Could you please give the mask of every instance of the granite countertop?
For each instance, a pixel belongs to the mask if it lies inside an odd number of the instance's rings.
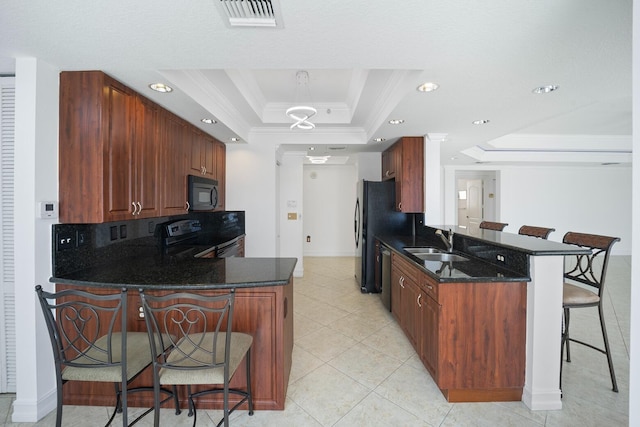
[[[178,259],[161,255],[136,257],[111,264],[106,264],[87,268],[50,278],[50,282],[95,287],[118,287],[165,290],[187,289],[191,290],[243,288],[286,285],[292,276],[297,260],[296,258],[245,258],[241,257],[221,258],[184,258]]]
[[[435,279],[442,283],[451,282],[528,282],[532,280],[526,274],[494,265],[484,260],[454,251],[453,253],[468,257],[466,261],[443,262],[437,261],[423,261],[405,250],[404,247],[437,247],[442,249],[441,245],[436,244],[428,239],[408,236],[386,236],[376,236],[383,244],[421,269]]]
[[[499,231],[481,229],[463,228],[458,226],[442,225],[427,225],[426,227],[434,229],[440,229],[446,231],[450,230],[469,239],[474,239],[484,243],[490,243],[494,245],[509,249],[513,249],[528,255],[539,256],[549,256],[566,255],[589,254],[590,250],[576,246],[534,237]]]

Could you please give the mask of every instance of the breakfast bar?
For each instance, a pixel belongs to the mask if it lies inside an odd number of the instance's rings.
[[[526,353],[525,374],[522,401],[532,410],[550,410],[562,408],[561,393],[559,381],[560,371],[560,342],[562,319],[563,260],[566,255],[588,254],[590,250],[576,246],[512,233],[445,225],[429,225],[410,241],[383,236],[382,241],[388,244],[404,257],[417,265],[430,277],[439,283],[480,281],[485,282],[526,281]],[[456,263],[465,266],[466,271],[459,269],[435,269],[444,264],[422,261],[406,250],[407,246],[429,246],[442,247],[443,243],[438,234],[438,229],[447,234],[453,232],[452,243],[452,252],[470,256],[469,263]]]
[[[146,256],[133,257],[110,263],[103,263],[76,270],[55,273],[50,282],[56,283],[56,291],[68,288],[85,289],[95,293],[108,293],[121,288],[128,288],[127,330],[132,331],[146,331],[145,322],[140,310],[141,305],[138,291],[155,294],[169,293],[182,290],[211,295],[236,289],[233,325],[234,331],[250,333],[253,337],[253,351],[255,355],[251,360],[251,379],[254,405],[257,410],[284,410],[287,387],[291,368],[293,344],[293,272],[297,260],[293,258],[188,258],[180,259],[170,258],[158,253],[151,253]],[[113,385],[104,383],[69,383],[64,389],[64,404],[109,406],[114,403]],[[152,395],[132,395],[129,400],[130,406],[152,407]],[[220,408],[222,401],[213,397],[200,399],[198,406],[204,408]],[[131,386],[152,385],[151,372],[147,369]],[[243,363],[231,383],[232,387],[243,384],[246,379]]]

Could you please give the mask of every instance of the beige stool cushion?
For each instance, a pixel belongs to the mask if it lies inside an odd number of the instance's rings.
[[[213,349],[213,341],[214,333],[205,333],[203,337],[201,334],[189,335],[190,339],[183,338],[172,351],[166,361],[186,367],[212,363],[212,355],[199,349],[194,350],[194,340],[201,348]],[[224,384],[224,368],[221,366],[217,368],[208,368],[183,370],[163,368],[159,371],[160,384],[178,385],[201,384]],[[234,332],[231,335],[231,345],[229,365],[229,372],[231,377],[251,346],[253,337],[247,334]],[[218,344],[216,350],[216,360],[219,364],[224,362],[226,332],[219,332],[218,337]],[[192,358],[198,360],[201,364],[185,357],[185,354]]]
[[[596,304],[599,302],[600,298],[597,294],[591,291],[586,289],[579,286],[568,283],[564,283],[563,288],[563,305],[573,306],[577,305]]]

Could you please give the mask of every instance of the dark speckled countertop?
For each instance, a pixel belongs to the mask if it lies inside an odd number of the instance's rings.
[[[518,234],[488,230],[478,230],[474,231],[454,226],[436,226],[431,225],[423,227],[417,237],[388,236],[376,236],[382,243],[441,282],[529,282],[529,256],[559,256],[589,253],[589,250],[580,247]],[[423,261],[404,249],[407,247],[434,247],[445,250],[444,243],[434,234],[437,229],[454,231],[454,253],[465,256],[468,260],[451,262]]]
[[[120,287],[164,290],[188,289],[192,290],[205,289],[219,289],[276,286],[286,285],[292,276],[297,260],[296,258],[247,258],[237,257],[212,259],[200,258],[188,258],[176,259],[158,255],[137,257],[111,264],[105,264],[63,274],[59,277],[51,277],[49,282],[95,287]]]

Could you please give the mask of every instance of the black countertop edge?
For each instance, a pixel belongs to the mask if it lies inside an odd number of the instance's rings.
[[[441,247],[430,240],[417,237],[391,236],[378,235],[374,237],[402,257],[416,266],[441,283],[478,282],[530,282],[531,278],[515,271],[496,266],[486,261],[456,251],[452,252],[468,257],[468,261],[448,263],[438,263],[423,261],[406,251],[403,247],[412,246],[428,246]]]
[[[107,288],[122,288],[152,290],[209,290],[239,288],[254,288],[286,285],[290,282],[297,260],[296,258],[244,258],[240,257],[207,259],[203,258],[184,259],[177,262],[169,262],[157,257],[140,257],[125,263],[98,266],[50,278],[49,282],[90,287]]]
[[[507,232],[482,229],[474,230],[457,226],[441,225],[425,225],[425,227],[435,230],[439,229],[447,232],[451,229],[456,234],[463,236],[468,239],[476,240],[484,243],[488,243],[533,256],[558,256],[569,255],[590,254],[591,250],[577,246],[534,237],[511,233]]]

